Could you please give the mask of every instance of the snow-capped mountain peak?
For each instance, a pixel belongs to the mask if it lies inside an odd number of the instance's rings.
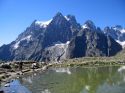
[[[90,29],[91,29],[95,30],[96,28],[95,24],[90,20],[87,20],[82,27],[83,29],[87,29],[85,28]]]
[[[36,21],[35,23],[36,25],[40,25],[40,27],[42,27],[46,28],[52,20],[51,18],[50,20],[46,21]]]
[[[111,28],[114,30],[121,30],[123,28],[119,25],[117,25]]]
[[[123,33],[125,33],[125,30],[122,26],[118,25],[114,27],[112,27],[113,30],[118,31],[122,34]]]
[[[85,23],[82,27],[84,29],[89,28]]]

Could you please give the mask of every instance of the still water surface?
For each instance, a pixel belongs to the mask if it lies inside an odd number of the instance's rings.
[[[114,66],[111,66],[107,67],[102,67],[94,68],[96,67],[90,68],[79,67],[67,68],[49,68],[47,71],[43,72],[35,73],[28,75],[25,76],[19,79],[19,81],[33,93],[125,93],[125,72],[120,70],[121,71],[117,70],[120,68],[115,66]]]

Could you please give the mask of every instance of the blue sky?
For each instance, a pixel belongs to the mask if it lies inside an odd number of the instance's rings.
[[[16,39],[18,35],[22,32],[31,24],[33,20],[37,19],[38,20],[48,20],[52,18],[59,10],[60,13],[61,11],[63,15],[71,14],[76,16],[77,21],[82,24],[87,20],[89,19],[93,21],[96,25],[101,27],[102,29],[106,26],[113,26],[117,24],[121,25],[125,27],[125,0],[0,0],[0,41],[0,45],[5,44],[7,44]]]

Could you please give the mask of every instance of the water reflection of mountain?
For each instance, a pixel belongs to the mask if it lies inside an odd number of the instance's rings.
[[[101,85],[98,86],[96,93],[125,93],[125,71],[123,71],[119,72],[119,71],[120,67],[117,71],[116,69],[116,72],[112,77],[110,73],[110,78],[108,78],[106,82],[105,82]],[[109,72],[111,70],[110,68]]]
[[[53,68],[54,71],[60,73],[64,73],[71,74],[70,68]]]
[[[24,85],[28,87],[34,93],[39,93],[41,92],[46,93],[47,91],[51,93],[125,93],[122,91],[125,91],[125,73],[120,73],[116,70],[118,70],[118,67],[105,67],[91,68],[93,67],[86,68],[79,67],[75,68],[52,68],[47,71],[43,73],[37,73],[37,75],[32,75],[24,77],[22,78],[28,78],[26,79],[22,79]],[[32,81],[32,84],[29,82]],[[30,77],[32,78],[29,78]],[[115,91],[116,90],[118,91]]]

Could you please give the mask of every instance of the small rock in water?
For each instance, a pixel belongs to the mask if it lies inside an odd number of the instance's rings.
[[[34,76],[36,76],[36,73],[34,73]]]
[[[10,84],[8,83],[3,86],[5,87],[10,87]]]
[[[2,90],[0,90],[0,93],[4,93],[4,91]]]
[[[13,80],[12,78],[11,82],[15,81]]]

